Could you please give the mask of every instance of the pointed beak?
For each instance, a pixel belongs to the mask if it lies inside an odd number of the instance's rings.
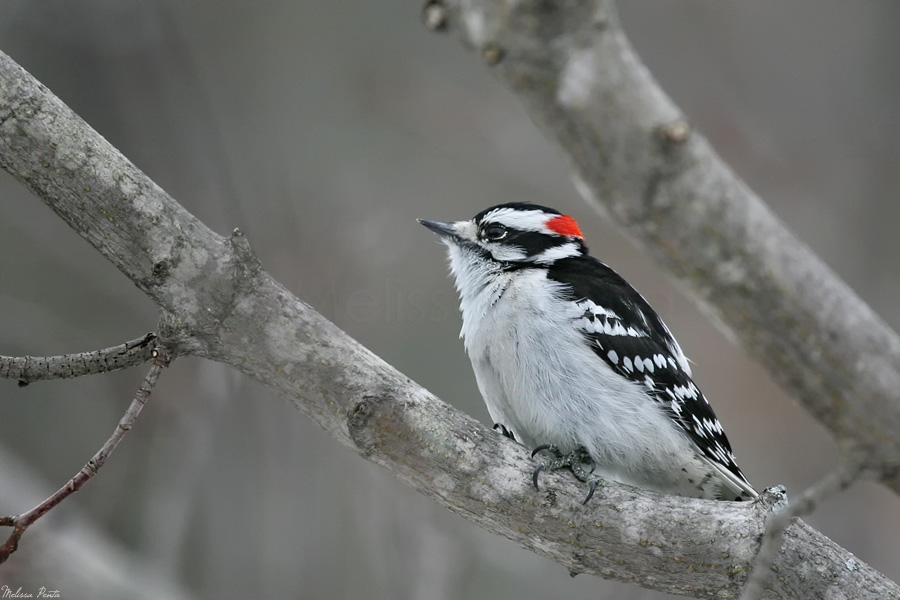
[[[421,219],[417,219],[419,223],[426,227],[443,238],[455,241],[459,238],[452,223],[447,223]]]

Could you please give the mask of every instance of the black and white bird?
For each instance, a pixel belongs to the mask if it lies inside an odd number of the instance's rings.
[[[589,255],[576,220],[547,207],[524,203],[508,203],[488,208],[470,220],[446,223],[420,219],[420,223],[439,235],[449,250],[450,266],[459,295],[463,322],[461,334],[479,386],[496,429],[536,452],[547,451],[553,457],[534,471],[534,484],[541,470],[568,467],[594,491],[595,481],[591,473],[627,484],[676,495],[733,501],[756,498],[756,492],[738,467],[727,438],[708,401],[693,382],[689,362],[669,330],[645,299],[611,268]]]

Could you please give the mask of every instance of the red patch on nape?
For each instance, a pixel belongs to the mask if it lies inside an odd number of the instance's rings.
[[[545,224],[550,230],[560,235],[582,238],[584,237],[576,221],[571,216],[565,215],[560,215],[549,219]]]

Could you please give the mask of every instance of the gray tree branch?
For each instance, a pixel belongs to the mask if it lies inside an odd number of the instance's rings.
[[[487,0],[448,0],[428,3],[423,20],[434,29],[455,31],[466,45],[478,51],[500,79],[522,101],[535,124],[559,145],[574,170],[576,186],[591,206],[613,219],[680,283],[697,302],[831,433],[843,452],[894,491],[900,494],[900,337],[774,216],[765,204],[729,169],[700,134],[692,132],[683,114],[663,92],[633,50],[621,28],[612,0],[581,0],[498,2]]]
[[[20,386],[28,385],[31,381],[64,378],[71,378],[123,369],[138,365],[150,360],[153,347],[151,343],[156,337],[155,333],[149,333],[137,339],[112,347],[94,351],[47,357],[36,357],[32,356],[16,357],[0,356],[0,378],[17,379]]]
[[[563,473],[548,474],[541,495],[531,487],[529,475],[533,465],[525,450],[442,402],[368,351],[285,289],[264,271],[238,230],[226,239],[205,227],[7,56],[0,54],[0,165],[22,182],[154,300],[161,310],[160,342],[177,354],[193,354],[225,362],[258,380],[291,401],[342,444],[392,471],[399,479],[465,518],[577,571],[637,583],[644,587],[702,598],[737,597],[756,553],[774,498],[766,494],[760,503],[726,503],[667,496],[612,483],[601,486],[589,507],[581,507],[582,490]],[[767,583],[765,598],[816,598],[837,590],[853,598],[900,598],[900,588],[804,523],[795,520],[786,530],[782,548],[772,565],[778,574]]]

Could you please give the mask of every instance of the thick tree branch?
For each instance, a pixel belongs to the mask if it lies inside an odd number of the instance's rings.
[[[262,270],[239,231],[227,239],[212,232],[174,201],[60,101],[5,55],[0,54],[0,162],[156,302],[163,313],[160,340],[174,353],[194,353],[230,364],[297,404],[299,409],[344,445],[395,473],[400,479],[459,515],[577,571],[632,582],[646,587],[703,598],[737,597],[756,552],[770,507],[764,502],[748,504],[705,501],[657,494],[612,483],[600,487],[588,508],[581,507],[582,489],[563,474],[548,474],[543,482],[546,491],[537,495],[530,483],[531,462],[525,450],[439,400],[367,350],[281,286]],[[787,529],[782,549],[774,564],[780,575],[768,583],[766,598],[815,598],[839,588],[858,598],[900,598],[899,587],[799,520]]]
[[[153,348],[151,343],[156,337],[156,333],[148,333],[140,338],[112,347],[94,351],[48,357],[35,357],[31,356],[17,357],[0,356],[0,378],[17,379],[21,388],[33,381],[76,377],[113,371],[139,365],[151,359]]]
[[[725,165],[702,136],[690,130],[683,114],[661,90],[628,43],[611,0],[583,0],[496,2],[489,0],[448,0],[430,3],[423,18],[428,25],[457,32],[465,44],[478,50],[505,85],[522,101],[534,122],[561,147],[573,166],[577,187],[590,204],[617,222],[688,289],[725,329],[828,429],[844,452],[865,455],[865,467],[900,494],[900,338],[769,211],[763,202]]]

